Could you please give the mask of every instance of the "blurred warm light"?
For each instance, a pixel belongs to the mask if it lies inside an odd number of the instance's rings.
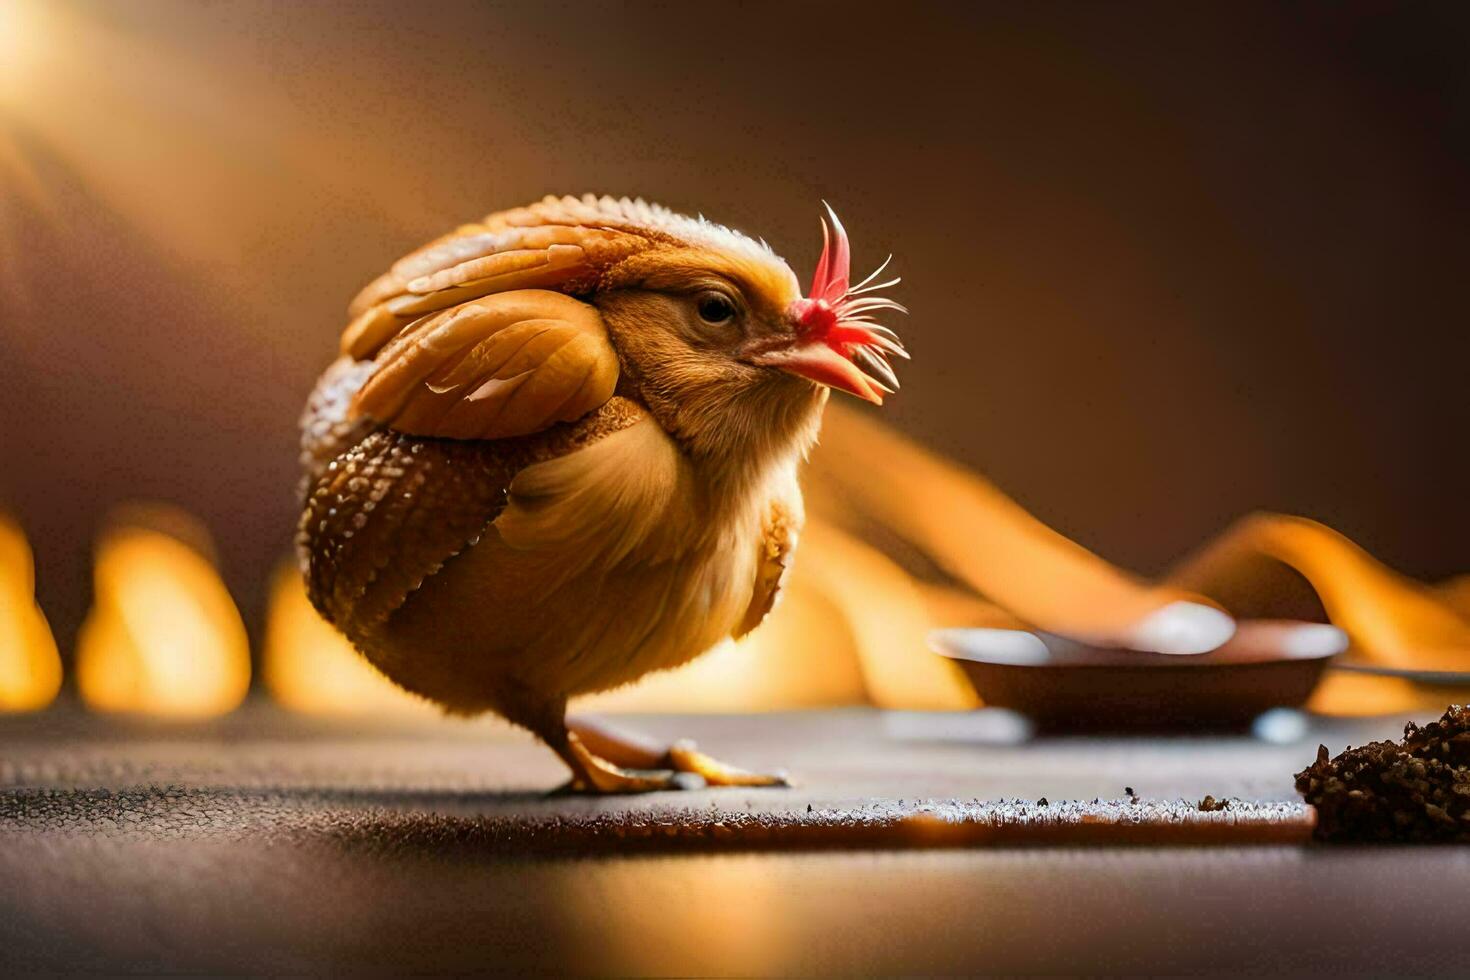
[[[62,667],[55,642],[46,620],[34,599],[34,572],[32,552],[19,526],[4,514],[0,514],[0,711],[13,712],[37,710],[50,704],[59,691],[62,680]]]
[[[697,858],[697,886],[680,891],[682,900],[674,908],[648,901],[645,875],[649,869],[637,861],[610,861],[600,865],[596,888],[570,882],[561,898],[576,920],[599,922],[598,941],[588,947],[592,955],[573,972],[606,973],[608,963],[649,963],[649,949],[659,950],[660,962],[672,964],[712,964],[737,975],[789,975],[799,939],[790,924],[798,920],[804,900],[787,876],[786,864],[773,864],[762,854],[723,853]]]
[[[293,710],[323,715],[436,716],[442,713],[428,702],[413,696],[387,679],[353,648],[351,643],[317,613],[308,600],[301,575],[293,560],[279,565],[272,581],[262,666],[264,685],[276,701]]]
[[[269,308],[268,296],[281,279],[244,260],[255,237],[279,233],[275,223],[261,220],[262,199],[256,194],[222,193],[221,188],[247,187],[263,168],[286,175],[282,184],[298,205],[326,198],[368,200],[383,223],[419,233],[427,219],[421,202],[412,195],[384,195],[383,188],[403,185],[405,171],[391,155],[342,167],[353,131],[303,109],[271,66],[256,59],[227,74],[208,56],[163,32],[128,29],[126,21],[167,16],[167,11],[131,11],[134,16],[114,17],[102,5],[66,0],[0,0],[0,190],[0,243],[0,292],[24,293],[28,283],[8,280],[5,256],[24,248],[4,211],[16,202],[45,215],[76,185],[101,208],[153,243],[170,262],[235,286],[234,301]],[[266,317],[245,316],[240,325],[258,327],[260,342],[276,342]],[[331,86],[342,82],[318,65],[317,84]],[[293,83],[307,76],[305,66],[293,74]]]
[[[1348,717],[1370,717],[1406,713],[1435,707],[1420,689],[1406,679],[1329,671],[1307,703],[1308,710],[1321,714]]]
[[[950,710],[973,707],[978,702],[960,670],[952,661],[933,655],[928,646],[928,632],[943,624],[932,619],[929,604],[910,575],[874,547],[820,520],[812,518],[804,532],[802,561],[807,562],[826,586],[828,597],[843,611],[856,637],[860,659],[870,699],[880,707]]]
[[[1462,574],[1440,584],[1435,590],[1438,599],[1454,610],[1463,618],[1470,623],[1470,574]]]
[[[981,624],[1023,628],[1027,624],[1084,639],[1122,645],[1161,609],[1196,596],[1209,597],[1240,618],[1280,616],[1283,602],[1321,610],[1351,637],[1351,658],[1400,669],[1470,671],[1470,575],[1430,588],[1391,571],[1346,538],[1317,521],[1265,513],[1242,520],[1158,586],[1135,578],[1050,530],[978,476],[926,450],[855,410],[834,404],[813,462],[809,509],[847,528],[893,536],[985,599],[961,591],[921,586],[932,618],[942,621],[965,615]],[[1333,674],[1310,702],[1314,710],[1337,714],[1396,714],[1426,706],[1426,691],[1403,679]],[[831,540],[826,555],[847,552],[831,572],[838,578],[863,565],[886,579],[885,594],[900,594],[907,588],[897,567],[886,575],[858,537]],[[897,634],[866,646],[865,670],[897,674],[921,660],[909,656]],[[900,684],[894,688],[869,676],[869,690],[884,705],[884,691],[902,691],[892,703],[918,700]],[[905,614],[902,608],[872,620],[868,628],[876,639]],[[854,591],[853,614],[860,617],[871,608],[865,591]]]
[[[1234,628],[1229,619],[1181,588],[1150,583],[1111,564],[1048,527],[978,474],[921,446],[859,410],[835,402],[829,406],[821,441],[809,469],[810,511],[861,534],[872,532],[898,537],[948,575],[1032,626],[1098,644],[1182,653],[1207,651],[1226,641]]]
[[[1283,515],[1263,514],[1247,517],[1209,545],[1177,571],[1172,580],[1218,597],[1245,614],[1264,588],[1282,592],[1292,584],[1280,576],[1279,568],[1291,569],[1313,591],[1331,621],[1349,634],[1356,657],[1384,666],[1422,670],[1470,670],[1470,621],[1455,608],[1453,583],[1438,592],[1394,572],[1339,533],[1313,520]]]
[[[32,160],[16,140],[12,127],[18,121],[26,124],[48,104],[45,78],[57,53],[56,39],[64,33],[60,26],[61,14],[58,5],[40,0],[3,0],[0,4],[0,191],[0,241],[0,295],[24,293],[10,275],[8,257],[25,244],[14,240],[9,230],[9,209],[21,204],[47,214],[53,204]]]
[[[5,0],[0,6],[0,108],[16,105],[25,100],[40,100],[41,94],[35,87],[40,73],[53,51],[55,35],[53,5],[42,0]]]
[[[82,699],[93,709],[181,718],[211,717],[232,711],[246,696],[250,678],[249,646],[242,620],[214,565],[202,550],[185,541],[208,542],[204,527],[173,507],[150,506],[118,515],[101,534],[95,556],[94,605],[82,627],[77,648],[77,680]]]
[[[221,104],[218,125],[203,134],[202,89],[188,75],[199,70],[185,54],[159,49],[144,37],[118,29],[87,6],[66,0],[3,0],[0,4],[0,169],[0,180],[19,184],[33,206],[46,207],[57,188],[46,183],[59,165],[105,205],[176,254],[225,258],[229,232],[222,231],[210,205],[221,173],[232,168],[220,131],[229,115]],[[162,169],[168,159],[189,159],[189,166]],[[13,136],[17,130],[25,135],[24,145]]]
[[[1171,578],[1182,585],[1216,597],[1239,614],[1250,615],[1254,608],[1276,604],[1307,588],[1332,622],[1349,634],[1352,659],[1396,669],[1470,671],[1470,623],[1456,580],[1433,590],[1388,569],[1343,535],[1317,522],[1287,515],[1259,514],[1243,519],[1181,566]],[[1309,702],[1310,709],[1326,714],[1351,716],[1397,714],[1434,708],[1439,695],[1402,679],[1331,672]]]

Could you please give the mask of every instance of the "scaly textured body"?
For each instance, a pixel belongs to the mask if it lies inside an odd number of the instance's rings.
[[[838,224],[838,255],[824,258],[811,298],[801,297],[789,268],[766,247],[718,226],[638,202],[551,197],[530,208],[493,215],[405,258],[357,298],[340,359],[322,376],[302,418],[305,504],[297,542],[312,603],[391,679],[457,713],[495,711],[537,733],[566,760],[579,787],[612,791],[674,785],[669,778],[630,774],[591,752],[563,721],[567,697],[613,687],[685,662],[727,637],[753,629],[773,605],[803,519],[796,469],[815,439],[829,385],[878,401],[893,380],[882,354],[903,352],[889,332],[867,321],[864,312],[896,303],[848,298],[846,240]],[[717,781],[764,782],[684,749],[662,761]],[[880,362],[876,378],[853,365]],[[614,746],[603,754],[644,761]]]

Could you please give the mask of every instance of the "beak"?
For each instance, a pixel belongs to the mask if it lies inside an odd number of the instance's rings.
[[[822,339],[803,340],[798,337],[789,344],[764,351],[749,358],[753,363],[777,368],[828,387],[844,391],[877,405],[882,405],[884,394],[891,394],[897,386],[888,387],[868,375],[852,361]]]

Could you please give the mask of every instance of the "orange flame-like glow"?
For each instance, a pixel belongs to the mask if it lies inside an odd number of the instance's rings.
[[[34,598],[34,574],[32,553],[20,526],[0,513],[0,711],[11,712],[31,711],[46,707],[53,701],[61,686],[62,668],[56,645],[48,624]]]
[[[241,617],[211,560],[199,549],[161,528],[182,529],[189,540],[208,541],[202,526],[172,508],[152,507],[120,516],[101,534],[96,551],[95,603],[82,628],[77,650],[77,680],[82,699],[95,710],[198,719],[227,713],[238,706],[248,691],[250,676],[249,646]]]

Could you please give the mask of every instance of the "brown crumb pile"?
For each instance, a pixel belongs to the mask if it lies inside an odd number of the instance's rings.
[[[1374,742],[1330,758],[1326,747],[1321,745],[1316,762],[1296,776],[1296,788],[1317,811],[1316,837],[1328,841],[1470,842],[1470,706],[1451,706],[1440,720],[1422,727],[1409,723],[1402,742]]]

